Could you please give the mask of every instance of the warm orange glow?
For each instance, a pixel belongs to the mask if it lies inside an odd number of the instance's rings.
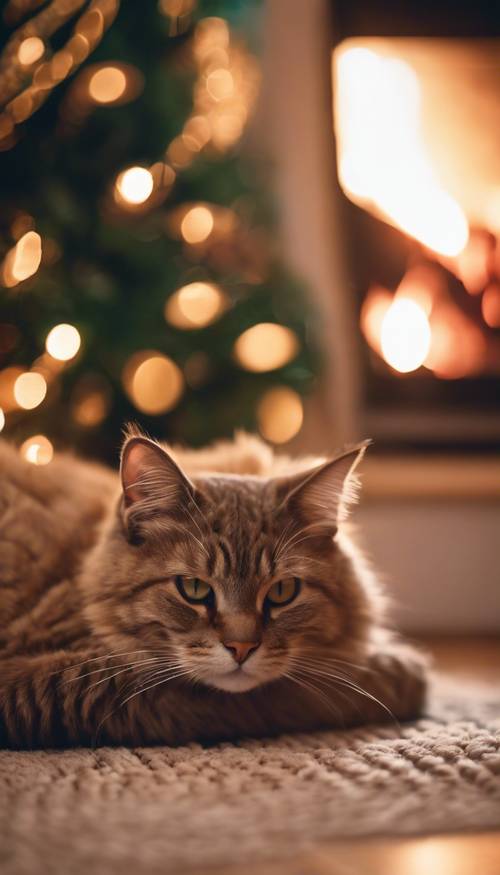
[[[290,388],[284,387],[276,387],[266,392],[259,403],[257,410],[257,416],[259,429],[264,438],[274,443],[279,444],[287,442],[299,432],[303,421],[303,409],[301,400],[298,394]]]
[[[194,244],[202,242],[208,238],[212,231],[214,226],[214,219],[211,210],[204,206],[197,206],[190,209],[184,217],[181,223],[181,232],[182,236],[187,243]]]
[[[0,432],[2,431],[5,425],[5,416],[4,412],[2,408],[0,408]]]
[[[385,316],[391,304],[393,297],[387,290],[377,286],[373,286],[369,291],[366,297],[361,310],[360,323],[363,334],[372,348],[380,355],[382,355],[381,342],[380,344],[383,321]]]
[[[0,406],[6,414],[18,407],[14,392],[14,388],[18,377],[25,372],[20,366],[11,366],[0,370]]]
[[[444,189],[436,175],[422,133],[420,83],[412,67],[398,58],[382,56],[369,48],[340,46],[334,53],[336,87],[335,96],[335,120],[338,148],[338,168],[340,183],[350,199],[377,214],[436,252],[448,256],[455,256],[465,247],[468,237],[468,224],[461,206]]]
[[[219,101],[229,97],[233,94],[234,88],[234,80],[229,70],[219,68],[209,73],[206,82],[206,88],[210,95],[215,101]]]
[[[50,441],[43,435],[36,435],[26,440],[20,447],[20,452],[25,460],[35,465],[46,465],[53,459],[53,447]]]
[[[483,318],[487,325],[492,328],[500,328],[500,283],[496,282],[488,285],[483,294],[481,305]]]
[[[12,287],[34,275],[39,268],[42,256],[42,243],[40,235],[33,231],[27,231],[18,241],[16,245],[7,254],[4,260],[2,275],[4,285],[8,287]]]
[[[81,338],[79,332],[73,325],[62,323],[52,328],[46,339],[46,350],[53,358],[62,361],[68,361],[76,356],[81,344]]]
[[[226,297],[220,288],[214,284],[203,282],[194,282],[183,287],[176,292],[167,300],[165,308],[165,319],[176,327],[184,329],[194,329],[206,326],[215,321],[225,309],[226,303]]]
[[[475,295],[483,291],[488,282],[490,265],[494,252],[494,238],[489,233],[472,230],[466,247],[457,257],[455,261],[455,272],[458,276],[469,293]]]
[[[92,76],[89,82],[89,95],[95,102],[103,104],[111,103],[123,96],[127,86],[127,80],[123,71],[116,67],[110,66],[106,66],[95,72]]]
[[[295,356],[298,350],[298,341],[294,332],[287,327],[273,323],[260,323],[248,329],[239,336],[234,347],[235,356],[240,365],[247,370],[255,372],[266,372],[283,366]]]
[[[94,391],[89,393],[78,402],[74,409],[73,413],[75,421],[79,424],[85,427],[92,427],[103,421],[107,414],[109,407],[106,397],[98,391]]]
[[[434,308],[431,321],[432,331],[430,348],[424,364],[437,376],[443,379],[456,379],[478,373],[484,365],[485,357],[485,342],[481,330],[450,302],[445,301]]]
[[[14,385],[14,396],[17,403],[22,409],[33,409],[42,403],[46,395],[47,389],[47,384],[45,379],[40,373],[34,372],[26,372],[18,377]]]
[[[115,198],[118,202],[123,201],[128,204],[135,205],[144,203],[150,196],[153,190],[154,182],[152,175],[146,168],[138,166],[134,166],[120,173],[115,184]]]
[[[382,321],[381,334],[381,347],[383,356],[387,363],[396,370],[402,373],[406,373],[415,370],[423,364],[429,352],[431,337],[430,325],[425,311],[413,300],[401,297],[395,299],[388,309]]]
[[[44,42],[38,37],[28,37],[21,42],[18,49],[18,59],[20,64],[24,66],[28,66],[34,63],[41,58],[45,50]]]
[[[140,363],[132,370],[129,363],[123,374],[124,383],[135,406],[142,412],[153,415],[164,413],[171,409],[176,405],[182,394],[184,386],[183,376],[177,365],[168,357],[160,353],[153,353],[141,361],[137,359]]]

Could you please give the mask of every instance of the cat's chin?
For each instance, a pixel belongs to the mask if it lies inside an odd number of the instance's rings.
[[[204,679],[204,683],[213,688],[227,692],[237,693],[241,693],[249,691],[261,685],[263,681],[247,673],[240,669],[223,674],[214,675]]]

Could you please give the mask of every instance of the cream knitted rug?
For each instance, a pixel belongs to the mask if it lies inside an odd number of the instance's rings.
[[[427,716],[418,723],[284,737],[266,741],[246,741],[209,748],[204,747],[77,750],[62,752],[0,752],[0,870],[3,875],[130,875],[168,875],[289,856],[308,850],[316,843],[338,837],[414,833],[500,827],[500,689],[434,686]]]

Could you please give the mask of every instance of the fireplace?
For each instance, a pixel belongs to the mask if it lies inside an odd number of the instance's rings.
[[[498,445],[500,423],[500,38],[482,36],[487,24],[490,34],[500,30],[500,20],[485,22],[491,4],[453,4],[453,16],[442,15],[449,4],[437,3],[433,12],[420,9],[415,23],[408,4],[358,4],[336,3],[337,27],[332,53],[333,109],[337,171],[349,284],[356,301],[363,390],[364,429],[385,443],[435,448],[481,448]],[[370,5],[370,19],[362,7]]]

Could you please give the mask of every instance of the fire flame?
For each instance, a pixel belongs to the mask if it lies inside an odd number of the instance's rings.
[[[462,251],[468,240],[468,223],[462,208],[441,186],[431,162],[422,134],[419,80],[408,62],[395,58],[382,56],[367,48],[347,46],[338,48],[334,54],[335,72],[335,123],[338,146],[338,169],[341,186],[350,199],[380,216],[440,255],[455,256]]]

